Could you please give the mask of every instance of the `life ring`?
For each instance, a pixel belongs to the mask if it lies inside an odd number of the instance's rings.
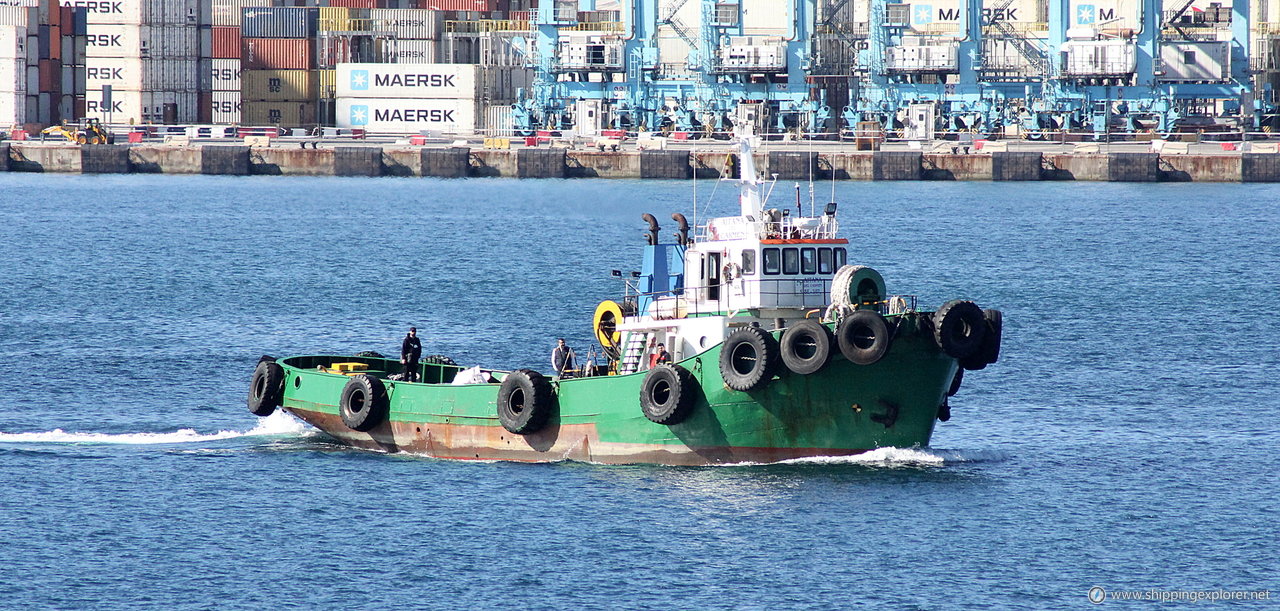
[[[352,377],[343,388],[340,398],[339,406],[340,416],[348,428],[361,432],[368,432],[383,422],[387,417],[389,402],[387,391],[381,379],[367,374],[360,374]]]
[[[640,392],[640,401],[643,413],[652,422],[664,425],[674,425],[684,420],[694,408],[695,402],[696,379],[689,371],[677,365],[661,364],[652,369],[645,375]]]
[[[998,361],[1002,338],[1002,313],[998,310],[991,309],[982,311],[985,324],[985,335],[979,348],[973,355],[959,360],[961,367],[968,370],[982,370],[988,365]]]
[[[621,334],[617,330],[617,326],[623,322],[624,316],[622,306],[615,301],[605,300],[598,305],[593,316],[593,328],[597,341],[606,349],[617,347],[621,339]]]
[[[850,361],[859,365],[870,365],[879,361],[887,352],[891,343],[888,325],[883,316],[872,310],[856,310],[842,321],[837,331],[837,339],[842,354]]]
[[[552,411],[553,391],[551,383],[539,372],[528,369],[521,369],[510,373],[503,380],[498,391],[497,410],[500,422],[506,430],[514,434],[527,434],[537,432],[545,425]]]
[[[722,278],[724,283],[731,284],[735,278],[741,277],[741,268],[736,262],[726,262],[722,269]]]
[[[816,373],[825,367],[831,356],[832,333],[826,326],[812,319],[806,319],[786,329],[780,341],[781,359],[788,369],[796,374],[805,375]]]
[[[722,345],[719,361],[719,370],[726,385],[733,390],[746,392],[764,387],[772,378],[777,367],[779,350],[777,342],[772,335],[757,327],[744,327],[732,332]]]
[[[963,359],[972,356],[982,348],[987,326],[982,310],[971,301],[953,300],[943,305],[933,316],[935,343],[948,355],[957,359]]]
[[[285,375],[282,367],[269,357],[263,357],[257,365],[253,373],[247,402],[249,411],[257,416],[263,417],[268,416],[282,405],[283,385]]]

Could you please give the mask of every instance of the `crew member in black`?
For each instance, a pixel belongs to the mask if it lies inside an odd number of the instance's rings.
[[[670,355],[667,351],[664,343],[658,343],[656,347],[655,361],[655,365],[659,364],[670,363],[671,359]]]
[[[417,336],[416,331],[416,327],[411,327],[408,332],[402,343],[401,362],[404,366],[403,377],[405,381],[414,381],[417,377],[422,349],[420,340]]]
[[[553,368],[558,376],[563,377],[568,372],[574,368],[575,355],[572,349],[568,347],[564,339],[560,337],[556,346],[553,350],[551,357]]]

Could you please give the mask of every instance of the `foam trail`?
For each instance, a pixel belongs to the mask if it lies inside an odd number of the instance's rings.
[[[904,448],[882,447],[856,455],[848,456],[816,457],[804,458],[781,461],[786,464],[854,464],[872,466],[899,467],[914,466],[942,466],[948,464],[976,462],[1000,462],[1008,457],[1002,453],[991,451],[976,451],[948,450],[928,448]]]
[[[135,445],[174,444],[212,441],[242,437],[299,434],[311,430],[309,426],[286,413],[282,411],[278,411],[267,417],[260,418],[256,426],[248,431],[221,431],[210,434],[201,434],[192,429],[181,429],[177,431],[165,433],[135,433],[113,434],[74,432],[68,433],[60,429],[44,432],[16,433],[0,433],[0,443],[78,443]]]

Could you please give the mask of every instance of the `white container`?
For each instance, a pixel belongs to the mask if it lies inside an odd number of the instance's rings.
[[[383,63],[414,64],[427,64],[436,63],[439,58],[439,42],[434,40],[386,39],[378,40],[380,47],[380,55]]]
[[[39,24],[38,13],[38,9],[31,7],[14,5],[11,1],[8,5],[0,6],[0,26],[16,26],[27,27],[34,23]]]
[[[0,91],[17,92],[25,92],[27,83],[27,72],[25,64],[22,60],[12,59],[0,59]]]
[[[376,33],[388,33],[401,40],[439,40],[443,25],[442,12],[425,9],[372,9],[370,15],[372,22],[372,30]]]
[[[361,128],[375,133],[416,134],[426,131],[438,131],[454,133],[473,133],[481,127],[476,121],[484,116],[477,111],[478,106],[474,99],[338,98],[335,119],[337,128]]]
[[[4,91],[0,91],[0,127],[6,128],[24,123],[26,118],[26,97],[24,92]]]
[[[27,28],[21,26],[5,25],[0,25],[0,59],[25,59],[27,56],[27,49],[28,43]]]
[[[200,0],[62,0],[60,5],[64,7],[82,7],[86,9],[86,23],[91,24],[111,24],[154,25],[173,24],[196,25],[200,10]]]
[[[198,30],[193,27],[159,26],[142,26],[91,24],[86,27],[86,49],[85,53],[87,57],[105,57],[198,58],[199,42]]]
[[[180,59],[128,58],[91,58],[87,60],[84,68],[87,90],[99,90],[108,85],[120,90],[198,91],[199,87],[198,64],[195,60]]]
[[[241,91],[241,59],[212,59],[201,61],[200,75],[201,87],[203,91]]]
[[[211,94],[212,106],[211,118],[214,123],[223,124],[235,124],[240,123],[242,118],[241,105],[242,98],[240,91],[216,91]]]
[[[527,68],[485,67],[461,64],[338,64],[336,78],[336,97],[455,99],[460,98],[477,98],[497,102],[514,99],[514,83],[526,83],[529,78]]]
[[[102,102],[102,90],[88,90],[85,97],[86,116],[119,123],[160,123],[164,121],[166,106],[170,104],[176,114],[174,120],[179,123],[194,123],[197,119],[197,108],[198,100],[196,92],[181,92],[113,90],[110,114]]]
[[[241,22],[241,7],[267,7],[272,6],[272,0],[205,0],[202,4],[202,22],[207,21],[207,25],[222,26],[239,26]]]

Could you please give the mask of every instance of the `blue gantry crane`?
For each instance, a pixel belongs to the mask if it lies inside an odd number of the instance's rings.
[[[623,0],[619,25],[582,21],[596,8],[593,0],[544,0],[537,9],[529,59],[535,71],[534,85],[514,111],[518,129],[571,129],[582,135],[592,135],[604,129],[676,130],[697,133],[723,131],[739,121],[750,121],[772,131],[806,130],[825,125],[830,115],[821,91],[812,91],[807,83],[816,0],[775,0],[751,4],[711,0]],[[772,31],[763,35],[744,27],[748,9],[774,16]]]
[[[546,0],[536,10],[528,60],[535,71],[534,84],[514,109],[518,129],[567,129],[583,136],[610,129],[722,132],[744,120],[770,131],[825,131],[837,126],[829,119],[841,119],[847,128],[869,120],[908,138],[929,139],[941,132],[969,132],[982,135],[1018,133],[1033,138],[1057,131],[1111,132],[1166,131],[1229,120],[1241,127],[1256,127],[1264,109],[1256,102],[1249,60],[1249,5],[1244,0],[1202,8],[1193,0],[1181,0],[1168,11],[1162,0],[1121,3],[1102,0],[1048,0],[1047,32],[1014,25],[1014,0],[868,0],[866,24],[838,24],[833,21],[850,0],[622,0],[619,23],[593,21],[595,0]],[[827,106],[830,74],[814,77],[815,54],[824,35],[848,46],[855,61],[838,76],[847,85],[836,117]],[[1116,14],[1122,4],[1133,14]]]

